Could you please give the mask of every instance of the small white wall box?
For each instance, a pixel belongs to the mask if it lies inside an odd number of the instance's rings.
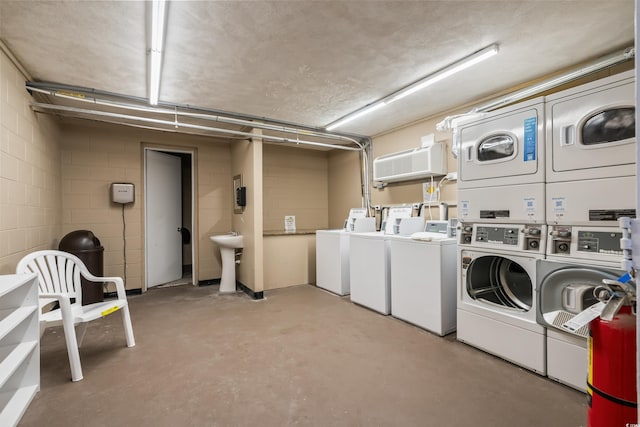
[[[134,183],[111,183],[111,198],[112,202],[122,204],[133,203],[135,198]]]

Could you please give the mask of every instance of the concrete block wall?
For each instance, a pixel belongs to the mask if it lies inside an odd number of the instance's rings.
[[[284,230],[284,215],[296,215],[296,229],[322,229],[328,227],[329,199],[328,193],[329,183],[328,173],[329,159],[328,152],[324,151],[279,146],[265,143],[263,153],[263,170],[264,230],[268,231],[279,230]]]
[[[25,89],[26,77],[22,75],[9,59],[0,50],[0,274],[13,274],[19,260],[25,255],[36,250],[49,249],[57,247],[61,226],[61,202],[60,129],[51,117],[33,113],[28,105],[33,99]]]
[[[197,243],[199,257],[194,263],[196,281],[221,277],[220,254],[208,237],[231,230],[232,201],[231,196],[230,149],[228,144],[201,137],[149,131],[119,126],[77,121],[65,127],[62,145],[62,180],[63,184],[62,223],[63,235],[73,230],[84,229],[93,231],[104,247],[104,274],[110,276],[124,276],[124,260],[122,206],[110,202],[110,183],[115,182],[130,182],[135,184],[136,200],[134,204],[125,206],[127,279],[126,284],[128,289],[144,288],[144,227],[143,146],[162,150],[181,149],[194,151],[196,199],[195,203],[197,230],[192,230],[192,242]]]

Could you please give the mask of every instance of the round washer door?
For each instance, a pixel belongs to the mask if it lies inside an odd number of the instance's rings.
[[[480,256],[472,260],[467,267],[466,278],[466,289],[469,296],[475,300],[485,301],[490,303],[525,312],[532,308],[534,295],[534,286],[532,279],[524,268],[514,260],[496,255]]]

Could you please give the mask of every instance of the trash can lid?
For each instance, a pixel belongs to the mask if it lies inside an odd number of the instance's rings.
[[[90,230],[77,230],[69,233],[62,238],[59,244],[59,250],[66,251],[76,251],[97,249],[102,247],[98,238]]]

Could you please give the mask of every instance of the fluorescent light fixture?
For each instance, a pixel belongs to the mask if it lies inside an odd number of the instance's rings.
[[[386,103],[382,101],[373,104],[368,106],[362,109],[350,114],[339,120],[334,122],[326,127],[326,130],[329,131],[345,124],[351,121],[364,115],[374,111],[386,105]]]
[[[149,83],[149,103],[152,105],[157,105],[159,96],[160,81],[165,27],[166,0],[153,0],[152,5],[151,50],[150,48]]]
[[[497,54],[499,50],[498,44],[493,44],[447,66],[436,72],[431,74],[416,82],[375,102],[369,106],[351,113],[336,121],[329,124],[326,128],[329,131],[345,124],[368,113],[376,110],[385,105],[389,104],[405,97],[453,75],[485,60]]]
[[[394,102],[453,75],[483,61],[497,54],[499,49],[497,44],[493,44],[444,68],[414,83],[391,95],[387,103]]]

